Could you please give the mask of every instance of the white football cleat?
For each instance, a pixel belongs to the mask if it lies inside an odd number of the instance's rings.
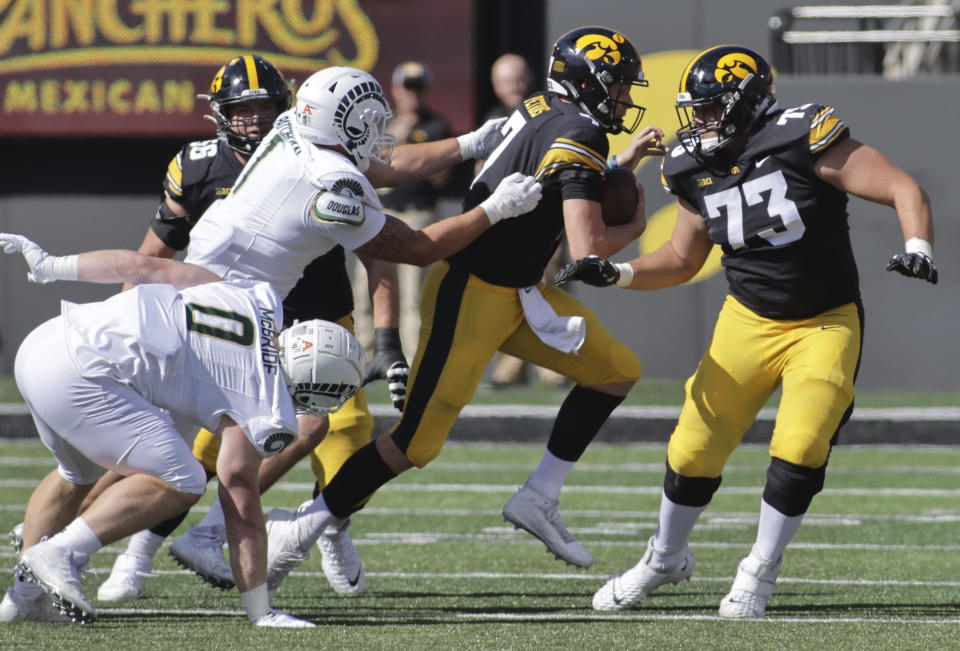
[[[142,596],[146,583],[146,579],[152,576],[152,559],[142,555],[125,552],[117,557],[108,578],[100,585],[97,595],[98,601],[117,601],[137,599]]]
[[[48,540],[44,540],[21,553],[18,568],[24,578],[37,584],[51,597],[62,613],[81,623],[87,623],[96,619],[96,609],[83,593],[79,570],[71,550],[67,549]]]
[[[764,617],[767,601],[773,593],[782,561],[782,556],[776,561],[768,561],[758,556],[751,549],[751,553],[740,562],[737,574],[730,591],[722,600],[719,609],[720,617],[740,619]]]
[[[696,566],[694,556],[687,546],[668,555],[653,547],[653,537],[651,537],[644,555],[636,565],[622,574],[614,574],[594,595],[592,605],[595,610],[610,611],[627,609],[635,606],[658,587],[690,579]]]
[[[299,619],[287,613],[278,610],[270,609],[266,613],[255,620],[251,625],[261,627],[309,628],[317,625],[306,620]]]
[[[363,593],[366,589],[364,565],[348,531],[350,520],[346,519],[339,527],[331,525],[327,527],[317,540],[316,544],[322,554],[322,567],[325,575],[331,586],[337,593],[346,595]]]
[[[9,533],[11,545],[19,552],[22,546],[24,523],[22,522],[14,527]]]
[[[225,533],[223,527],[215,526],[210,528],[193,526],[184,534],[175,539],[168,552],[179,565],[195,573],[211,586],[224,590],[231,589],[236,586],[232,572],[223,555],[223,544]]]
[[[281,508],[274,508],[266,515],[266,525],[268,542],[267,551],[267,585],[271,603],[272,599],[280,585],[289,573],[296,567],[309,558],[310,552],[308,547],[305,551],[301,546],[296,514],[290,512]]]
[[[0,623],[6,623],[20,621],[53,622],[62,623],[72,622],[72,618],[63,614],[46,593],[41,590],[34,584],[29,584],[38,589],[39,593],[34,599],[18,597],[13,587],[8,589],[0,605]]]
[[[566,528],[562,518],[559,514],[559,500],[544,498],[526,484],[505,503],[502,513],[505,520],[526,531],[542,541],[557,558],[577,567],[588,568],[594,564],[594,559],[591,553],[575,540]]]

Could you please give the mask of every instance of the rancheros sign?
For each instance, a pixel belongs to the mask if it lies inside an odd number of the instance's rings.
[[[208,126],[196,118],[207,111],[207,103],[196,99],[196,93],[206,92],[215,71],[231,58],[242,53],[257,53],[269,59],[289,78],[304,78],[327,65],[349,65],[371,71],[377,61],[380,43],[372,22],[355,0],[0,0],[0,135],[58,134],[180,134],[206,131]]]

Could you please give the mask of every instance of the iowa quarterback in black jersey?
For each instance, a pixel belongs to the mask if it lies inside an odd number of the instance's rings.
[[[653,290],[686,282],[702,267],[714,243],[721,245],[729,291],[707,350],[687,384],[682,413],[668,445],[667,468],[658,529],[638,565],[612,578],[594,595],[593,606],[604,611],[633,607],[658,586],[690,578],[696,563],[686,544],[695,522],[721,483],[722,468],[763,405],[778,387],[782,388],[755,544],[740,564],[732,588],[720,603],[719,615],[731,618],[763,618],[780,569],[784,551],[816,494],[822,489],[829,453],[853,407],[854,383],[860,359],[863,324],[857,269],[850,243],[847,209],[847,193],[897,209],[907,251],[893,256],[888,269],[936,283],[938,274],[932,260],[933,228],[929,200],[914,180],[874,149],[851,138],[848,127],[829,105],[809,104],[783,110],[776,107],[771,68],[757,53],[739,46],[718,46],[699,54],[681,76],[677,107],[681,117],[680,144],[663,160],[663,187],[678,198],[678,219],[671,240],[652,253],[620,265],[596,258],[575,261],[558,274],[558,282],[577,279],[593,284]]]
[[[576,566],[591,567],[594,557],[569,534],[558,512],[558,493],[571,467],[640,375],[640,363],[624,344],[614,339],[590,310],[566,292],[541,283],[543,269],[566,231],[573,253],[612,255],[637,238],[645,227],[642,201],[630,225],[604,227],[599,202],[607,152],[607,134],[636,130],[642,108],[631,103],[630,88],[644,84],[637,50],[621,33],[602,27],[584,27],[562,36],[554,46],[548,77],[549,91],[529,96],[505,123],[503,142],[488,157],[465,200],[465,209],[481,203],[502,178],[516,172],[535,176],[543,185],[543,198],[535,209],[514,219],[521,224],[504,228],[499,223],[453,257],[434,265],[427,276],[421,296],[421,329],[404,413],[389,434],[356,452],[320,496],[329,517],[346,518],[364,498],[406,469],[427,465],[440,451],[461,409],[468,403],[495,351],[500,350],[570,376],[578,383],[562,405],[544,458],[529,480],[504,508],[504,517],[541,539],[555,556]],[[659,140],[659,129],[642,135],[649,141]]]
[[[170,162],[163,183],[163,200],[139,250],[141,254],[169,258],[189,245],[191,228],[213,202],[226,196],[263,137],[270,131],[277,116],[291,106],[291,92],[281,73],[267,60],[251,54],[232,59],[216,73],[208,96],[218,138],[187,143]],[[322,488],[352,452],[370,440],[374,423],[362,389],[338,411],[327,417],[301,417],[301,436],[284,452],[261,465],[260,488],[264,490],[309,453],[318,486]],[[336,322],[352,331],[353,296],[342,246],[336,247],[307,266],[300,281],[283,300],[285,326],[299,320],[321,319]],[[142,591],[156,548],[183,520],[185,513],[133,538],[127,552],[118,557],[112,575],[101,586],[98,597],[102,600],[136,599]],[[219,587],[228,587],[233,580],[222,555],[223,532],[215,522],[220,516],[216,509],[210,519],[174,541],[172,552],[177,560]],[[324,553],[324,569],[336,592],[362,592],[365,588],[360,560],[345,525],[322,536],[318,545]],[[397,269],[394,264],[376,260],[370,284],[378,327],[397,327],[398,314],[390,311]],[[194,451],[212,477],[215,471],[220,442],[205,429],[196,437]],[[380,359],[370,365],[384,371],[394,363],[406,373],[406,363],[398,347],[377,349]],[[394,391],[406,391],[402,382],[395,382]]]

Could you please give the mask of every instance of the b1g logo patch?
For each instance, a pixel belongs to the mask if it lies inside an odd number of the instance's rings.
[[[277,432],[272,434],[264,441],[263,446],[264,451],[271,454],[279,453],[292,443],[296,436],[289,432]]]

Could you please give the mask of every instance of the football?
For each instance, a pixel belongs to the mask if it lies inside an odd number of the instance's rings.
[[[602,201],[602,214],[605,225],[616,226],[625,224],[631,221],[637,206],[638,196],[633,172],[629,169],[624,167],[615,167],[607,172],[604,179]]]

